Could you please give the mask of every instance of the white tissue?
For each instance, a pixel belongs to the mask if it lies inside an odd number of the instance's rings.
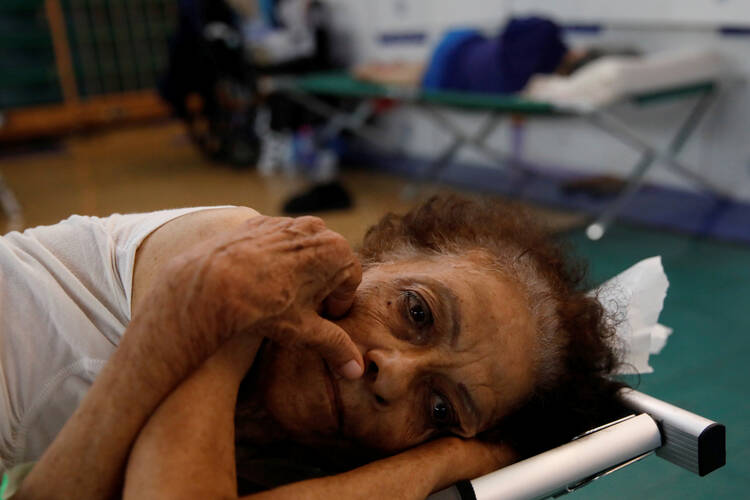
[[[652,373],[653,369],[648,363],[650,354],[658,354],[666,343],[672,329],[658,323],[658,318],[661,311],[669,283],[663,269],[660,255],[641,261],[603,284],[592,292],[598,297],[603,307],[616,322],[616,347],[622,354],[622,364],[615,374]]]

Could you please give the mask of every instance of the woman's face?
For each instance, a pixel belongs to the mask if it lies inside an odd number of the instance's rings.
[[[297,440],[311,444],[351,442],[384,451],[397,451],[439,435],[450,434],[471,437],[491,426],[517,406],[531,392],[534,343],[534,324],[522,292],[512,283],[482,268],[477,254],[462,257],[444,256],[409,260],[377,265],[366,270],[350,313],[336,322],[350,335],[361,351],[366,365],[364,377],[349,381],[333,374],[321,357],[311,351],[276,348],[269,352],[261,374],[266,406],[272,417]]]

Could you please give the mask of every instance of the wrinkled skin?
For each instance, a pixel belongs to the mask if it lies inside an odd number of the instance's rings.
[[[437,425],[428,417],[433,406],[441,422],[448,414],[445,401],[452,401],[464,421],[460,429],[453,425],[438,432],[472,436],[510,410],[530,389],[531,320],[523,301],[512,285],[483,270],[471,256],[405,261],[370,267],[360,288],[361,267],[347,242],[314,218],[287,219],[258,216],[243,220],[229,231],[213,234],[172,253],[141,299],[122,341],[75,412],[25,480],[18,498],[110,498],[118,495],[127,460],[136,438],[158,409],[209,367],[206,387],[220,387],[230,394],[224,415],[233,415],[237,387],[252,360],[243,358],[235,368],[235,341],[269,339],[272,343],[259,366],[265,390],[261,401],[285,433],[301,441],[353,442],[384,450],[399,450],[438,434]],[[419,470],[423,477],[413,496],[420,499],[436,488],[492,470],[513,460],[512,450],[478,441],[444,438],[323,483],[317,498],[331,498],[327,486],[340,493],[368,487],[367,499],[388,483],[399,492],[404,479]],[[192,465],[206,459],[200,448],[169,442],[157,447],[157,455],[187,453]],[[469,415],[455,389],[462,383],[477,403],[477,418]],[[456,302],[450,309],[437,299],[435,283],[442,283]],[[225,470],[231,471],[223,485],[234,489],[234,454],[224,453]],[[182,407],[194,418],[195,401],[205,401],[223,391],[209,390]],[[211,444],[217,427],[213,426],[187,436],[186,443],[207,435]],[[434,327],[424,328],[427,303],[434,314]],[[364,376],[341,368],[351,363],[368,369]],[[342,426],[330,403],[341,400]],[[166,428],[181,429],[181,422],[167,419]],[[219,481],[220,475],[205,474],[209,485]],[[172,486],[185,486],[178,473]],[[207,462],[198,470],[209,470],[217,464]],[[349,379],[328,375],[339,370]]]
[[[482,256],[479,252],[462,256],[439,256],[375,265],[366,270],[349,314],[336,322],[353,338],[365,361],[366,371],[361,379],[347,380],[331,375],[318,353],[275,345],[268,350],[259,378],[262,382],[264,402],[274,419],[297,440],[314,444],[327,444],[348,441],[386,452],[401,450],[439,435],[473,436],[489,427],[515,408],[532,390],[532,354],[535,350],[533,321],[524,297],[513,283],[487,271],[481,264]],[[461,383],[475,402],[476,415],[469,409],[458,388]],[[445,417],[445,402],[452,406],[461,423],[450,422]],[[426,327],[418,321],[424,318],[419,311],[426,306],[431,312],[433,323]],[[422,297],[424,302],[415,298],[414,293]],[[450,343],[455,332],[456,343]],[[337,388],[332,398],[331,387]]]
[[[152,296],[164,306],[156,308],[151,300],[144,309],[158,323],[178,324],[185,347],[181,354],[195,365],[195,360],[204,359],[229,338],[237,334],[261,335],[291,348],[312,350],[323,356],[338,370],[353,360],[361,368],[362,362],[360,353],[343,330],[319,315],[325,310],[329,317],[341,316],[350,308],[355,290],[361,279],[361,266],[344,237],[326,228],[322,220],[310,216],[295,219],[258,216],[247,220],[241,229],[224,233],[192,248],[172,260],[165,274],[168,288],[158,290]]]
[[[345,240],[313,216],[294,219],[259,216],[246,221],[241,231],[232,231],[193,248],[173,261],[169,276],[174,305],[182,331],[197,335],[196,345],[206,345],[206,332],[251,333],[271,340],[258,369],[260,403],[285,437],[312,444],[354,444],[388,452],[402,450],[440,435],[475,436],[517,407],[532,390],[532,362],[534,350],[534,326],[527,302],[515,283],[487,270],[482,252],[413,258],[369,266],[363,276],[358,260]],[[364,377],[341,378],[342,366],[352,359],[365,370]]]

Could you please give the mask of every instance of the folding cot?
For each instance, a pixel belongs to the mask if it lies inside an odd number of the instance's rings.
[[[487,145],[487,140],[504,118],[513,116],[581,119],[639,152],[641,157],[631,170],[624,188],[587,228],[587,235],[592,239],[599,239],[640,186],[648,170],[657,162],[664,164],[701,188],[722,197],[726,196],[723,190],[704,175],[687,166],[676,157],[680,152],[725,85],[718,78],[714,80],[690,81],[684,84],[650,89],[626,98],[639,105],[686,97],[696,97],[690,113],[678,127],[672,140],[666,149],[653,145],[612,113],[609,107],[571,106],[533,100],[515,96],[414,89],[382,85],[359,81],[342,72],[328,72],[296,77],[278,77],[273,79],[270,89],[284,93],[289,97],[329,120],[319,137],[324,140],[346,129],[380,147],[388,147],[367,121],[381,108],[376,104],[383,100],[415,105],[429,116],[435,124],[450,133],[453,139],[435,158],[430,166],[419,177],[420,181],[434,180],[464,146],[471,146],[495,163],[528,175],[534,173],[521,160]],[[487,118],[473,135],[467,134],[447,116],[440,112],[440,107],[487,113]],[[320,97],[337,97],[357,100],[359,104],[352,110],[341,110]],[[414,192],[414,185],[406,187],[409,191]]]
[[[587,432],[564,445],[470,481],[466,481],[431,495],[427,500],[528,500],[555,497],[575,491],[595,480],[638,461],[653,453],[702,477],[725,465],[725,426],[634,390],[624,389],[620,395],[623,405],[631,411],[632,415]]]

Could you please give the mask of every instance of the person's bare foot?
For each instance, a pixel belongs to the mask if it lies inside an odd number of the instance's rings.
[[[425,67],[424,63],[420,62],[414,62],[398,61],[396,62],[374,62],[362,64],[355,67],[352,72],[355,78],[365,81],[386,85],[392,85],[413,88],[420,86]]]

